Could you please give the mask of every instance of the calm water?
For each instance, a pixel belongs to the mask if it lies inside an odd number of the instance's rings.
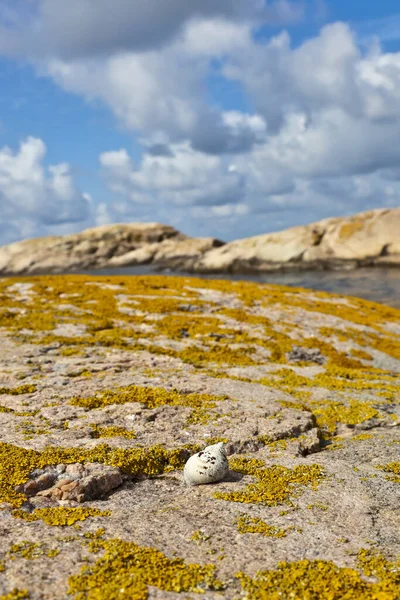
[[[400,308],[400,269],[394,268],[380,268],[367,268],[349,271],[325,271],[319,272],[315,271],[294,273],[239,275],[192,275],[196,277],[215,279],[242,280],[301,287],[359,297],[383,303]],[[129,267],[114,269],[90,271],[89,273],[95,275],[136,275],[151,274],[155,271],[149,266]],[[166,271],[162,273],[172,276],[183,274],[173,271]]]

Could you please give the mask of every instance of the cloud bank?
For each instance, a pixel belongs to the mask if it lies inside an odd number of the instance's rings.
[[[14,17],[0,36],[0,52],[21,57],[36,48],[33,64],[38,74],[49,78],[65,91],[106,107],[115,117],[116,125],[130,133],[143,149],[142,157],[133,159],[128,148],[99,148],[99,170],[109,197],[94,202],[92,216],[94,223],[129,220],[157,220],[171,223],[194,235],[211,234],[230,239],[294,225],[336,214],[347,214],[375,207],[399,205],[400,53],[383,51],[376,39],[366,45],[347,23],[337,22],[322,26],[318,33],[295,44],[286,28],[304,18],[305,6],[302,2],[251,0],[224,0],[220,2],[170,0],[166,16],[162,4],[153,0],[117,0],[110,15],[109,3],[100,0],[95,5],[87,0],[65,3],[60,0],[34,1],[29,21]],[[60,202],[59,223],[88,219],[87,200],[75,187],[66,164],[49,169],[41,200],[26,212],[46,226],[54,197]],[[0,198],[17,198],[9,185],[0,181]],[[282,31],[272,36],[262,33],[269,24]],[[26,34],[28,24],[33,32]]]

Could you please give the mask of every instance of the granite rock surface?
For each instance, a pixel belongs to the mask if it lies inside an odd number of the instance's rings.
[[[345,598],[394,600],[399,597],[400,503],[400,310],[353,298],[282,287],[180,277],[92,277],[59,275],[0,279],[0,531],[0,598],[42,600],[198,598],[199,589],[207,599],[313,598]],[[222,482],[188,488],[183,481],[183,466],[191,454],[223,440],[231,470]]]
[[[222,247],[210,250],[195,263],[194,268],[195,272],[239,272],[312,269],[353,268],[361,266],[400,266],[400,207],[392,209],[379,209],[357,214],[349,217],[340,217],[330,218],[303,226],[299,226],[275,233],[270,233],[231,242]]]
[[[213,273],[252,273],[274,271],[325,269],[351,269],[363,266],[400,266],[400,208],[374,210],[347,217],[331,218],[307,225],[295,227],[276,233],[270,233],[226,243],[214,238],[191,238],[169,226],[156,223],[138,223],[100,226],[72,235],[47,237],[21,241],[0,248],[0,275],[61,273],[151,265],[157,269],[171,269],[184,272]]]

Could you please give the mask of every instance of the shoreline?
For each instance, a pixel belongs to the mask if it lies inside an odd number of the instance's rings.
[[[0,279],[9,277],[24,278],[45,275],[74,275],[113,276],[127,276],[162,275],[174,277],[186,277],[203,279],[237,281],[245,281],[277,285],[290,286],[334,293],[341,295],[354,296],[400,308],[400,270],[391,266],[385,267],[379,266],[361,267],[357,269],[308,271],[303,270],[280,272],[224,273],[196,273],[171,269],[156,269],[154,265],[149,264],[130,267],[119,267],[70,271],[66,273],[40,273],[36,274],[0,275]]]

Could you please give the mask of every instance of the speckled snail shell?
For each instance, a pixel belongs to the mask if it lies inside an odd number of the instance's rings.
[[[187,485],[192,486],[216,482],[221,480],[225,477],[229,469],[225,448],[223,442],[220,442],[207,447],[203,450],[191,456],[186,463],[184,469],[184,479]]]

